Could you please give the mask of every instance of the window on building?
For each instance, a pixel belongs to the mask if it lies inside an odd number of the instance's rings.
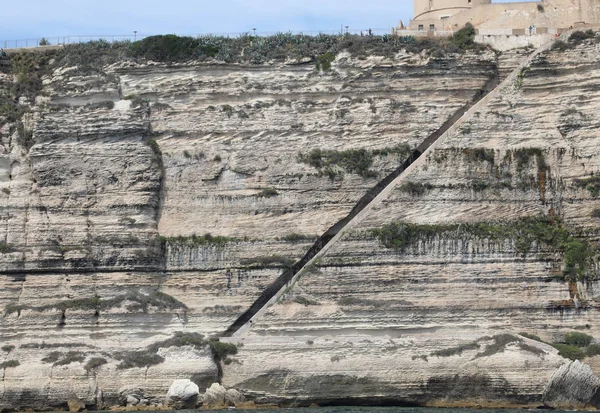
[[[435,26],[434,24],[430,24],[429,29],[429,31],[435,31]]]
[[[419,25],[418,28],[419,31],[423,31],[424,30],[424,26],[423,25]]]

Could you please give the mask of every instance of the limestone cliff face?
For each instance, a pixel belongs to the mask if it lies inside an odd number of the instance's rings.
[[[590,243],[588,253],[595,257],[597,234],[597,192],[593,183],[598,170],[597,129],[594,101],[598,73],[594,64],[599,48],[593,43],[566,50],[544,52],[488,105],[442,144],[354,229],[335,244],[317,264],[304,271],[292,289],[258,318],[243,336],[245,347],[238,364],[227,371],[226,382],[265,397],[302,397],[290,383],[315,383],[310,379],[318,375],[321,388],[336,388],[336,396],[357,397],[352,385],[346,392],[344,383],[369,383],[377,390],[361,396],[440,405],[466,404],[465,395],[474,405],[538,404],[548,379],[563,362],[550,347],[529,347],[530,342],[513,335],[520,332],[536,333],[548,342],[560,342],[567,331],[579,330],[598,338],[597,307],[596,257],[579,266],[555,237],[540,239],[526,222],[541,216],[560,216],[563,222],[542,219],[555,231],[564,225],[572,235],[564,236]],[[597,358],[588,358],[585,362],[598,369]],[[272,357],[273,346],[282,354],[281,359]],[[470,394],[466,383],[472,383],[478,390]],[[586,282],[577,281],[583,272],[588,274]],[[571,270],[570,283],[561,278]]]
[[[203,388],[219,378],[258,400],[283,402],[388,401],[424,404],[464,403],[541,404],[543,391],[555,370],[565,362],[554,348],[516,335],[521,332],[535,333],[552,342],[567,330],[582,329],[600,337],[593,319],[596,283],[553,279],[564,261],[560,250],[533,241],[525,255],[515,239],[478,237],[451,226],[482,221],[508,224],[525,217],[551,213],[563,217],[566,226],[584,231],[587,240],[596,242],[592,194],[574,181],[595,172],[594,86],[596,45],[583,45],[573,51],[547,52],[512,86],[407,178],[406,182],[335,246],[247,331],[226,341],[238,344],[238,354],[219,362],[209,337],[224,332],[284,270],[299,259],[323,232],[348,214],[360,197],[403,162],[413,149],[477,95],[484,86],[516,65],[520,55],[468,54],[436,59],[409,53],[360,60],[342,52],[330,71],[318,72],[312,64],[268,64],[257,66],[211,63],[175,64],[118,62],[89,71],[75,66],[54,68],[42,78],[43,88],[19,124],[8,122],[1,128],[0,167],[0,305],[5,308],[0,324],[4,362],[1,407],[45,407],[64,404],[73,394],[95,408],[117,403],[121,391],[141,387],[151,403],[161,401],[174,379],[192,379]],[[373,231],[395,222],[414,224],[444,224],[451,227],[416,237],[402,250],[386,247]],[[516,160],[518,148],[533,148],[526,162]],[[4,74],[0,82],[6,89],[14,80]]]

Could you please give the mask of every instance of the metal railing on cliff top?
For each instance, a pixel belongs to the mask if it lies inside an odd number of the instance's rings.
[[[86,42],[103,40],[108,42],[133,41],[140,40],[155,34],[148,34],[134,33],[136,34],[118,35],[78,35],[60,36],[7,40],[0,40],[0,48],[7,49],[33,48],[43,46],[59,46],[71,44],[86,43]],[[349,34],[358,35],[369,35],[369,30],[372,35],[381,35],[393,33],[394,28],[386,29],[355,29],[343,28],[343,30],[288,31],[286,32],[277,31],[269,32],[257,32],[253,30],[247,32],[229,33],[182,34],[178,36],[204,37],[209,36],[218,36],[235,38],[247,35],[265,37],[283,33],[289,33],[297,35],[306,35],[315,36],[320,34],[335,35]]]

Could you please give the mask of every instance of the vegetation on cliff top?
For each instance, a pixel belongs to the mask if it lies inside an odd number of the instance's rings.
[[[561,40],[557,40],[552,47],[552,50],[563,51],[575,48],[578,45],[589,39],[597,41],[599,40],[594,31],[590,29],[585,31],[576,31],[571,34],[567,42]]]
[[[35,73],[39,75],[41,69],[49,67],[76,66],[80,72],[97,71],[103,66],[122,60],[133,59],[149,60],[161,62],[183,62],[193,60],[202,61],[212,59],[228,63],[261,64],[270,61],[280,61],[292,59],[314,62],[317,69],[328,70],[336,55],[343,50],[356,57],[363,58],[371,55],[392,56],[403,50],[413,53],[427,52],[440,57],[448,53],[462,53],[468,50],[482,50],[486,48],[474,42],[475,32],[472,26],[468,25],[449,38],[419,38],[388,35],[376,36],[362,36],[346,34],[331,35],[321,34],[315,36],[287,33],[280,33],[270,36],[254,36],[248,33],[238,37],[208,36],[191,37],[172,35],[151,36],[135,42],[128,41],[111,43],[104,40],[68,45],[58,49],[38,51],[34,53],[24,52],[9,55],[11,60],[20,60],[27,55],[36,55],[31,59],[37,62]],[[29,79],[28,84],[42,85],[38,77]]]
[[[428,38],[416,39],[412,37],[402,37],[389,35],[377,36],[362,36],[346,34],[338,35],[319,34],[315,37],[301,34],[281,33],[270,36],[260,37],[247,34],[234,38],[218,36],[182,37],[172,35],[152,36],[131,44],[123,43],[123,49],[130,57],[166,62],[214,59],[230,63],[244,63],[259,64],[273,60],[298,59],[312,59],[319,70],[328,70],[339,51],[347,51],[356,57],[365,57],[371,55],[391,56],[402,50],[417,53],[425,50],[432,54],[442,55],[446,53],[459,53],[469,50],[481,50],[486,48],[474,42],[475,31],[472,25],[468,25],[449,39],[440,38],[432,39]]]
[[[563,255],[563,272],[566,279],[571,280],[578,280],[596,277],[593,259],[596,254],[588,242],[580,236],[569,231],[560,219],[541,216],[524,218],[514,222],[504,223],[491,223],[487,222],[456,224],[422,225],[399,222],[393,222],[381,228],[371,230],[370,235],[375,237],[387,248],[394,249],[400,253],[405,253],[409,247],[416,245],[419,241],[431,239],[441,236],[451,237],[455,239],[466,238],[486,239],[496,241],[510,240],[514,242],[515,251],[520,254],[527,254],[535,244],[545,246]]]
[[[51,54],[43,52],[39,53],[20,52],[9,56],[9,61],[0,61],[0,67],[8,67],[8,73],[13,75],[15,81],[9,78],[3,82],[0,82],[0,128],[7,123],[13,123],[10,131],[11,135],[15,130],[19,131],[17,137],[20,145],[24,148],[28,150],[33,144],[31,131],[27,130],[21,120],[24,114],[28,111],[28,107],[21,102],[22,99],[33,101],[42,89],[42,76],[48,72],[51,57]]]

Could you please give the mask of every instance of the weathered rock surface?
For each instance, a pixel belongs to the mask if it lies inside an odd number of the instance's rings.
[[[70,412],[79,412],[84,410],[85,409],[85,405],[81,400],[76,397],[71,397],[67,402],[68,407]]]
[[[230,406],[234,406],[244,402],[246,401],[244,396],[240,392],[235,389],[228,389],[225,394],[225,402],[229,404]]]
[[[245,397],[238,391],[234,389],[227,389],[218,383],[213,383],[206,391],[202,398],[202,404],[203,408],[223,408],[229,406],[233,406],[240,405],[246,401]]]
[[[517,228],[519,219],[557,215],[573,237],[594,244],[598,238],[598,226],[593,211],[600,207],[594,188],[585,186],[600,171],[597,143],[596,95],[599,73],[594,62],[600,52],[597,44],[592,43],[564,51],[546,51],[494,100],[440,146],[350,232],[328,250],[315,266],[309,267],[280,300],[271,306],[237,340],[243,339],[244,351],[237,357],[241,364],[227,366],[224,383],[265,400],[326,401],[331,394],[353,403],[385,401],[448,406],[540,405],[546,384],[563,361],[551,347],[516,339],[503,339],[501,335],[527,332],[539,335],[547,342],[560,342],[568,331],[579,330],[600,338],[597,316],[598,287],[596,260],[587,261],[588,280],[563,279],[567,259],[561,247],[532,239],[524,253],[521,236],[500,238],[471,231],[469,226],[480,223]],[[387,247],[373,232],[393,223],[405,223],[407,229],[397,248]],[[598,373],[598,357],[585,360]]]
[[[124,406],[135,406],[139,404],[144,398],[144,393],[143,389],[137,388],[131,388],[125,389],[120,391],[119,396],[119,405]]]
[[[355,60],[342,53],[330,72],[318,73],[312,66],[195,64],[173,65],[116,64],[89,74],[65,67],[44,78],[44,92],[25,121],[33,133],[31,149],[20,143],[19,131],[6,126],[0,130],[0,306],[5,308],[0,328],[7,359],[19,362],[4,370],[0,406],[16,408],[63,406],[71,391],[88,406],[161,402],[174,380],[190,379],[200,391],[223,376],[223,384],[258,402],[402,403],[440,405],[541,405],[545,385],[565,360],[550,346],[518,336],[521,331],[537,334],[547,341],[558,341],[567,330],[580,329],[600,338],[600,327],[596,322],[598,283],[559,280],[564,257],[554,249],[536,242],[524,256],[514,240],[497,240],[435,231],[418,238],[402,253],[385,247],[369,232],[392,222],[453,225],[484,221],[506,222],[551,211],[593,243],[599,239],[593,214],[600,201],[574,182],[600,170],[596,133],[597,45],[583,45],[572,51],[546,53],[510,88],[406,178],[413,186],[398,188],[308,272],[243,335],[228,341],[245,345],[218,368],[208,345],[190,332],[208,337],[223,332],[285,268],[301,257],[321,233],[347,214],[365,192],[398,166],[415,146],[439,127],[498,74],[505,76],[521,55],[465,55],[437,59],[401,53],[394,57]],[[364,150],[370,162],[361,172],[355,167],[318,168],[302,159],[311,151]],[[213,385],[205,392],[205,405],[239,404],[240,393]],[[541,175],[537,155],[519,162],[515,150],[537,147],[550,170]],[[600,369],[597,357],[589,360],[592,370]],[[143,395],[121,389],[143,388]]]
[[[579,409],[591,406],[598,408],[600,405],[600,395],[597,394],[600,387],[600,379],[592,371],[590,367],[579,361],[574,361],[560,367],[553,375],[545,390],[543,399],[545,404],[550,407],[560,409]]]
[[[206,391],[202,399],[203,403],[203,407],[211,408],[210,407],[216,408],[220,408],[226,405],[227,390],[223,386],[218,383],[213,383]]]
[[[2,404],[24,408],[64,403],[67,379],[78,397],[90,405],[117,405],[121,388],[141,387],[151,401],[163,396],[173,380],[186,377],[205,386],[218,380],[218,370],[209,351],[175,346],[162,348],[155,354],[165,361],[141,367],[122,368],[126,354],[142,354],[155,342],[167,340],[177,331],[195,331],[207,337],[225,330],[287,265],[301,257],[319,234],[350,211],[357,199],[400,162],[407,151],[438,127],[497,74],[494,54],[454,56],[439,60],[403,53],[395,57],[354,60],[342,53],[331,72],[317,73],[312,66],[246,66],[214,64],[166,65],[117,64],[87,73],[75,67],[60,68],[43,80],[44,89],[25,124],[33,135],[29,151],[15,128],[3,127],[0,163],[0,239],[5,243],[1,254],[0,305],[6,308],[0,331],[19,366],[5,369]],[[299,160],[299,154],[316,150],[375,150],[364,176],[338,168],[331,176]],[[199,243],[159,238],[207,234],[229,238],[225,242]]]
[[[186,379],[187,380],[175,380],[169,389],[165,401],[167,406],[177,409],[190,408],[194,408],[198,402],[199,390],[197,385],[191,381]]]

